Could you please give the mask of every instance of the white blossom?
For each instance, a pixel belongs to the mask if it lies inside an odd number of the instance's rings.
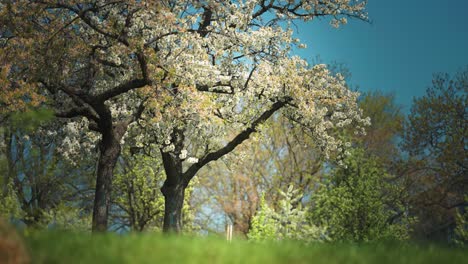
[[[193,164],[198,162],[198,158],[193,157],[189,157],[187,160],[188,163],[192,163]]]
[[[185,159],[187,156],[187,150],[183,149],[179,155],[180,160],[181,159]]]

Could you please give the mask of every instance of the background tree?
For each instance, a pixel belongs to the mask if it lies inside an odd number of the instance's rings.
[[[403,132],[403,125],[405,118],[400,106],[396,105],[393,94],[384,94],[378,91],[364,93],[359,100],[359,106],[363,111],[363,115],[371,118],[371,125],[367,127],[365,135],[356,135],[351,131],[338,132],[345,138],[352,138],[353,151],[347,153],[344,164],[339,165],[330,163],[325,166],[332,169],[321,183],[327,182],[316,193],[312,194],[311,201],[315,204],[311,210],[316,217],[312,219],[326,226],[327,220],[336,217],[336,222],[330,226],[330,233],[336,232],[331,238],[337,240],[364,240],[383,239],[393,231],[389,226],[395,223],[404,223],[408,226],[401,225],[402,230],[395,233],[396,238],[407,237],[410,228],[414,221],[409,221],[407,208],[409,196],[406,187],[405,178],[399,174],[403,158],[398,143],[399,138]],[[377,207],[374,211],[369,211],[371,215],[360,215],[359,206],[362,202],[369,202]],[[352,206],[340,212],[342,206],[346,207],[347,202],[351,202]],[[365,228],[356,226],[359,221],[365,222]],[[360,166],[366,169],[356,170],[354,166]],[[332,199],[338,199],[337,207]],[[373,203],[379,199],[379,205]],[[380,231],[374,233],[371,229]],[[371,186],[375,184],[375,190]]]
[[[260,133],[252,137],[252,144],[242,144],[233,152],[201,171],[199,175],[200,185],[196,200],[211,208],[210,215],[206,217],[201,216],[197,219],[201,221],[210,219],[213,210],[227,217],[233,225],[234,231],[237,235],[246,236],[251,227],[253,217],[260,205],[260,194],[264,193],[263,198],[275,211],[279,206],[279,201],[282,197],[277,190],[286,190],[290,185],[298,186],[296,188],[301,190],[302,195],[308,195],[314,189],[314,185],[319,179],[323,162],[323,158],[319,151],[315,150],[314,141],[304,131],[301,127],[296,125],[283,116],[277,115],[263,125]]]
[[[11,49],[11,41],[14,41],[12,32],[8,28],[7,24],[1,23],[0,28],[0,110],[0,124],[1,126],[10,115],[16,112],[26,111],[39,106],[45,99],[39,92],[36,86],[25,81],[24,76],[25,73],[20,71],[16,66],[24,59],[25,54],[21,52],[21,49]],[[0,3],[0,7],[3,12],[6,4]],[[19,60],[21,61],[12,64],[12,60]],[[2,18],[1,22],[3,22],[5,18]]]
[[[8,216],[27,225],[36,227],[45,226],[53,222],[57,223],[56,219],[59,214],[63,221],[65,216],[75,210],[76,214],[69,219],[75,220],[90,211],[86,205],[87,199],[86,192],[90,187],[89,181],[93,174],[93,163],[83,161],[79,166],[72,165],[66,160],[61,159],[58,151],[60,147],[59,142],[60,135],[56,131],[58,124],[50,122],[50,111],[38,109],[25,112],[18,112],[10,115],[3,127],[3,142],[1,151],[6,161],[2,175],[6,189],[3,198],[6,202],[1,206],[16,205],[16,213],[13,209]],[[61,227],[65,227],[66,223],[62,221]]]
[[[439,231],[445,234],[447,228],[454,224],[453,217],[457,206],[463,204],[463,195],[468,192],[468,175],[467,171],[468,163],[467,151],[468,147],[467,107],[468,103],[468,69],[464,69],[452,78],[447,74],[435,74],[432,83],[423,97],[415,99],[406,125],[403,146],[411,158],[409,165],[412,169],[406,174],[410,185],[410,191],[413,195],[412,203],[415,210],[413,213],[422,221],[416,231],[421,236],[434,236],[441,235]]]
[[[164,174],[160,160],[152,158],[148,156],[139,154],[132,156],[128,153],[121,156],[114,181],[113,198],[113,202],[116,207],[113,211],[112,222],[118,225],[117,229],[123,228],[138,231],[143,231],[149,226],[161,226],[164,209],[164,200],[159,191],[164,179]]]
[[[405,116],[400,107],[395,102],[395,96],[392,94],[384,94],[378,91],[373,92],[368,92],[363,94],[359,101],[359,107],[363,110],[363,114],[371,119],[371,125],[366,128],[366,135],[361,135],[356,137],[358,143],[368,154],[377,158],[384,164],[385,168],[391,172],[395,171],[396,164],[400,162],[402,158],[400,149],[398,145],[398,141],[402,135]]]
[[[311,199],[316,203],[312,211],[312,221],[319,226],[326,226],[329,239],[336,241],[370,241],[392,239],[407,239],[409,235],[409,226],[411,219],[407,217],[400,217],[408,211],[399,199],[402,189],[399,185],[392,181],[392,177],[388,174],[376,158],[370,156],[362,149],[357,148],[352,150],[344,160],[343,165],[332,170],[327,180]]]
[[[210,207],[209,214],[197,218],[205,227],[213,223],[213,210],[226,215],[227,219],[233,224],[234,230],[238,235],[246,235],[250,230],[253,216],[260,207],[259,193],[264,193],[264,199],[274,210],[278,209],[278,202],[281,197],[277,190],[283,190],[292,184],[302,191],[303,195],[309,196],[315,191],[317,183],[323,179],[323,168],[331,165],[325,165],[325,160],[307,131],[284,117],[277,115],[262,126],[262,132],[251,139],[256,143],[240,145],[236,150],[200,173],[201,191],[198,195],[199,201]],[[349,132],[349,136],[371,156],[378,158],[380,163],[389,171],[396,172],[402,159],[397,141],[402,132],[404,117],[399,106],[395,104],[394,96],[377,92],[363,93],[359,101],[359,106],[363,111],[363,115],[371,118],[371,125],[366,128],[366,135],[353,135],[353,131]],[[348,72],[343,64],[332,63],[333,72],[339,73],[337,69],[346,73]],[[307,199],[305,206],[312,206],[313,200]],[[406,192],[401,192],[401,202],[407,197]],[[399,184],[403,184],[402,179],[396,180]]]

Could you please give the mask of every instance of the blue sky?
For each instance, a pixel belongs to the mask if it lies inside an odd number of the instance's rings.
[[[378,90],[395,94],[397,103],[403,107],[404,111],[408,111],[414,97],[424,95],[426,88],[430,85],[433,72],[447,72],[453,74],[468,64],[468,0],[369,0],[368,11],[371,23],[350,20],[348,24],[338,29],[328,26],[328,21],[323,20],[306,23],[297,23],[298,27],[296,36],[300,38],[302,42],[307,44],[308,48],[298,52],[303,58],[314,59],[318,54],[325,63],[335,61],[346,64],[352,74],[351,85],[358,85],[361,91]]]

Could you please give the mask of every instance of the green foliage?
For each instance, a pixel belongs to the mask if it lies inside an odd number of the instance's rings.
[[[113,188],[113,202],[117,207],[113,214],[113,220],[122,228],[127,227],[134,231],[140,231],[149,230],[158,231],[162,230],[162,226],[164,214],[164,197],[161,192],[160,189],[165,179],[165,175],[160,158],[141,154],[130,155],[125,153],[121,158],[120,166],[114,177]],[[197,181],[193,181],[185,190],[185,197],[182,212],[183,216],[184,232],[190,232],[194,230],[193,222],[194,214],[189,202],[193,191],[193,186]]]
[[[4,185],[2,185],[2,190],[0,193],[0,217],[7,219],[19,219],[23,217],[24,213],[21,208],[18,198],[14,189],[13,182],[9,181]]]
[[[53,111],[47,108],[41,107],[42,108],[31,109],[21,112],[13,112],[9,118],[10,123],[12,127],[20,129],[31,132],[38,127],[49,121],[53,119],[54,115]]]
[[[186,234],[192,234],[198,231],[199,231],[199,226],[195,224],[194,219],[195,221],[195,213],[196,209],[192,206],[191,202],[192,196],[194,190],[194,186],[197,186],[199,183],[197,178],[194,178],[189,184],[185,190],[185,197],[182,212],[183,233]]]
[[[117,211],[114,215],[115,220],[121,225],[128,227],[136,231],[142,231],[149,227],[160,230],[164,212],[164,198],[161,193],[160,189],[165,177],[160,160],[146,155],[137,154],[133,156],[125,155],[121,158],[121,167],[114,177],[113,201],[118,207]]]
[[[277,221],[273,219],[274,211],[266,204],[264,196],[262,196],[259,209],[252,219],[252,226],[248,234],[248,238],[251,240],[258,241],[269,240],[273,240],[277,238],[276,233],[278,232]]]
[[[410,220],[404,217],[398,217],[399,215],[404,216],[406,211],[398,196],[403,192],[396,182],[391,182],[390,177],[375,158],[367,157],[362,149],[353,149],[350,154],[344,161],[343,166],[333,169],[327,181],[312,198],[316,205],[312,214],[312,219],[320,225],[328,227],[328,234],[331,240],[338,241],[355,241],[396,240],[408,239],[409,231],[408,225]]]
[[[209,169],[203,170],[199,174],[200,185],[204,192],[197,192],[197,199],[211,207],[210,211],[220,209],[222,214],[226,215],[233,224],[235,236],[246,236],[250,230],[254,215],[261,206],[262,192],[264,195],[263,200],[272,208],[277,208],[282,196],[277,190],[286,190],[291,184],[306,195],[314,188],[315,183],[320,176],[324,158],[308,131],[285,117],[280,115],[274,115],[271,119],[262,125],[260,132],[251,136],[249,144],[243,144],[237,147],[235,151],[215,162],[209,164]],[[212,225],[211,214],[203,215],[204,226]],[[213,199],[206,199],[206,195],[210,195]]]
[[[363,115],[371,118],[371,125],[366,128],[366,135],[357,138],[361,145],[369,155],[373,155],[379,158],[387,168],[393,168],[392,161],[397,160],[399,157],[400,152],[396,143],[397,138],[402,134],[405,117],[401,110],[401,107],[395,103],[395,96],[390,94],[384,94],[380,92],[366,92],[358,103],[363,112]]]
[[[26,224],[31,223],[33,228],[54,228],[62,230],[87,231],[90,228],[91,222],[90,214],[85,212],[78,204],[69,202],[62,200],[59,204],[55,205],[55,201],[48,201],[45,208],[31,204],[37,204],[32,201],[29,207],[22,208],[21,200],[18,196],[13,182],[13,178],[11,178],[3,187],[0,197],[0,216],[9,219],[17,221],[22,221]],[[63,183],[58,182],[51,173],[49,166],[47,166],[45,174],[36,178],[36,184],[54,183],[57,185],[62,185]],[[70,192],[66,190],[62,186],[55,186],[55,192],[60,194],[63,199]],[[23,179],[21,188],[26,191],[31,186]],[[42,192],[49,192],[49,189],[43,189]]]
[[[299,190],[294,190],[292,184],[286,192],[279,191],[282,198],[279,202],[278,209],[276,211],[270,208],[266,203],[264,197],[262,197],[259,210],[253,218],[252,223],[252,227],[248,235],[249,239],[254,241],[275,240],[290,240],[313,241],[324,240],[324,230],[308,223],[307,220],[307,211],[302,206],[301,202],[302,194],[299,193]]]
[[[455,216],[456,223],[455,234],[455,243],[462,246],[467,245],[468,245],[468,206],[464,207],[465,211],[462,215],[461,210],[457,210],[457,212]],[[464,200],[468,202],[468,196],[466,196]]]
[[[403,145],[408,152],[414,157],[426,162],[431,171],[436,174],[439,179],[440,185],[448,186],[446,191],[456,193],[466,193],[468,189],[465,179],[467,171],[468,163],[466,152],[468,145],[468,113],[468,66],[464,71],[457,74],[451,79],[449,75],[445,74],[440,74],[434,75],[432,86],[427,89],[425,96],[414,100],[406,130]],[[460,201],[464,195],[460,195]]]
[[[53,117],[52,110],[42,107],[40,108],[30,108],[24,111],[11,112],[6,117],[5,122],[0,129],[0,182],[1,186],[0,197],[0,214],[13,222],[25,224],[27,228],[49,228],[86,230],[90,227],[89,214],[84,212],[83,208],[89,196],[87,178],[91,173],[90,164],[91,159],[83,159],[79,166],[75,166],[63,159],[57,148],[59,141],[52,137],[44,136],[55,125],[50,123],[51,127],[45,127]]]
[[[359,103],[360,108],[363,110],[364,116],[368,116],[371,117],[371,129],[382,129],[390,130],[388,132],[394,135],[401,132],[404,119],[404,115],[402,114],[401,109],[395,102],[395,96],[391,94],[384,94],[378,91],[365,93]]]
[[[71,223],[75,221],[81,221],[82,208],[86,203],[87,178],[92,172],[88,164],[83,160],[79,167],[70,164],[60,158],[60,154],[57,153],[53,143],[46,143],[33,134],[26,142],[18,142],[8,150],[15,154],[11,159],[16,161],[10,172],[10,179],[15,182],[14,191],[23,213],[21,218],[11,215],[17,220],[21,221],[27,225],[35,228],[39,228],[55,226],[62,229],[71,229],[79,224]],[[21,134],[16,134],[15,140],[22,140]]]
[[[43,214],[41,221],[42,226],[61,230],[80,231],[90,231],[91,223],[91,214],[84,211],[82,208],[65,203],[61,203],[52,209],[45,211]]]
[[[468,166],[467,152],[468,143],[468,68],[467,66],[463,70],[453,76],[446,74],[435,74],[431,85],[424,96],[414,99],[405,129],[402,145],[410,157],[407,167],[413,172],[406,175],[411,185],[409,190],[412,194],[411,203],[414,209],[413,213],[421,220],[415,228],[415,235],[425,237],[429,236],[433,239],[446,239],[450,232],[446,227],[443,232],[440,227],[451,225],[454,215],[454,211],[448,209],[463,201],[464,197],[468,192],[467,170]]]
[[[459,73],[451,79],[449,75],[445,74],[440,74],[434,75],[432,86],[427,89],[425,96],[414,100],[406,131],[404,145],[411,154],[423,157],[427,157],[436,164],[440,165],[447,174],[451,173],[456,175],[462,169],[467,167],[466,153],[468,130],[468,114],[467,110],[468,102],[468,66],[464,71]]]

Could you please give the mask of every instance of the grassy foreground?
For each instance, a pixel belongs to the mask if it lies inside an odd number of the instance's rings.
[[[229,243],[222,239],[208,238],[171,237],[152,234],[132,234],[128,235],[104,234],[97,235],[70,233],[48,232],[25,234],[24,239],[29,251],[32,263],[155,263],[307,263],[381,263],[468,263],[468,252],[461,249],[448,248],[433,246],[398,245],[394,244],[350,245],[315,244],[307,245],[292,242],[272,243],[253,243],[245,241],[235,241]]]

